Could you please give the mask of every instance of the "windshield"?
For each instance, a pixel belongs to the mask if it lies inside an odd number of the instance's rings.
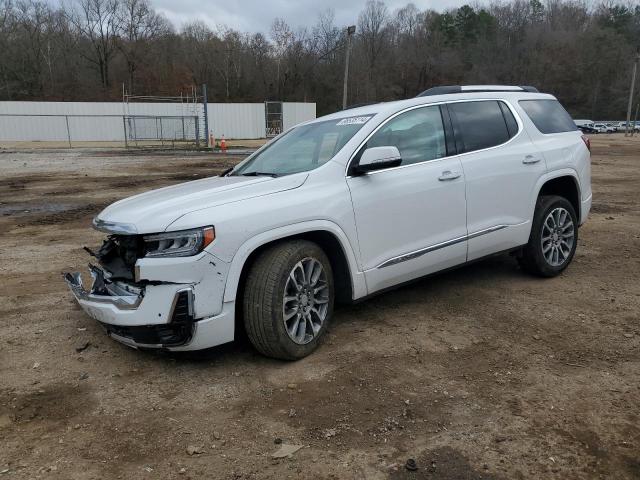
[[[374,114],[363,116],[357,116],[324,121],[296,127],[269,145],[263,150],[235,168],[231,175],[265,175],[278,176],[313,170],[331,159]]]

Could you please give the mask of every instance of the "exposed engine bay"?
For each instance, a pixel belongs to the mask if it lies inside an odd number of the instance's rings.
[[[100,248],[95,252],[87,247],[83,247],[89,254],[97,259],[104,270],[109,273],[110,278],[114,280],[120,280],[135,281],[135,265],[137,260],[145,255],[145,244],[142,238],[136,235],[109,235],[103,242]]]

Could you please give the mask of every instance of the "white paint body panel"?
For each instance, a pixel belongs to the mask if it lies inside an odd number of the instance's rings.
[[[466,241],[435,251],[395,265],[377,268],[390,259],[456,238],[464,237],[467,233],[465,221],[466,210],[464,177],[444,182],[437,178],[445,171],[462,171],[459,158],[445,158],[432,161],[384,170],[348,179],[355,215],[361,259],[369,289],[375,291],[464,262],[466,258]]]
[[[154,324],[166,322],[170,293],[184,287],[193,288],[197,328],[190,344],[173,349],[184,350],[206,348],[232,340],[237,294],[243,267],[251,254],[267,243],[314,231],[324,231],[334,236],[343,250],[348,265],[354,300],[409,280],[528,242],[537,195],[547,180],[568,175],[579,185],[581,221],[585,219],[591,205],[590,162],[588,150],[577,132],[549,135],[540,134],[517,104],[518,99],[553,99],[550,95],[512,92],[486,92],[433,96],[368,106],[322,117],[320,121],[360,115],[373,116],[330,161],[314,170],[282,177],[215,177],[157,190],[116,202],[98,215],[103,221],[133,224],[139,233],[180,230],[215,225],[216,240],[199,256],[168,259],[142,258],[137,263],[140,279],[166,283],[147,286],[147,294],[138,312],[124,314],[108,311],[108,321],[119,324]],[[509,103],[517,117],[520,132],[506,144],[484,150],[353,176],[346,175],[349,161],[374,130],[400,111],[422,105],[462,100],[499,99]],[[462,174],[453,180],[440,181],[443,171],[458,171]],[[540,161],[522,163],[529,155]]]
[[[473,260],[495,252],[509,249],[527,243],[530,230],[530,222],[532,218],[530,199],[537,197],[536,185],[538,180],[547,170],[545,161],[537,146],[532,142],[524,128],[521,118],[523,114],[510,103],[511,108],[519,125],[519,132],[505,144],[476,152],[471,152],[460,155],[465,176],[467,207],[467,230],[472,234],[497,226],[506,227],[490,233],[472,238],[468,242],[468,260]]]
[[[201,210],[209,210],[214,207],[241,201],[299,187],[305,180],[308,174],[299,174],[280,178],[262,177],[212,177],[150,191],[116,202],[104,209],[96,218],[118,223],[129,223],[135,225],[138,233],[152,233],[166,230],[172,223],[176,223],[183,215],[194,215]],[[206,216],[205,212],[199,219]]]

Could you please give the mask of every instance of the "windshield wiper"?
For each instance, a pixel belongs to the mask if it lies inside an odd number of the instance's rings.
[[[241,176],[263,176],[278,177],[278,174],[270,172],[263,172],[254,171],[250,172],[242,173]]]

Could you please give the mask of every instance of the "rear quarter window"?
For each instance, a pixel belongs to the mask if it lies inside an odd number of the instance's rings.
[[[579,130],[578,129],[571,117],[557,100],[546,99],[542,100],[520,100],[519,103],[539,131],[544,134],[549,134],[566,132]]]

